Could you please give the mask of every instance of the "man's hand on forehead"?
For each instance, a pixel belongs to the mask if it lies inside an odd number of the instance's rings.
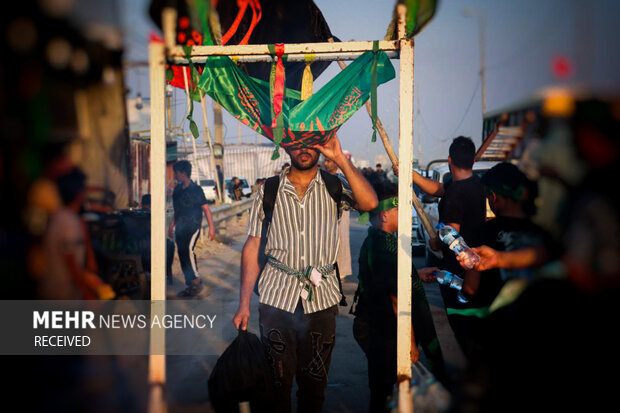
[[[339,140],[335,134],[334,136],[326,142],[322,144],[313,144],[311,147],[317,150],[327,158],[336,161],[336,158],[343,155],[342,149]]]

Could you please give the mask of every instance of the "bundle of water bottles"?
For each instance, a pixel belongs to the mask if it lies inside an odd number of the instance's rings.
[[[434,274],[438,283],[444,285],[448,286],[453,289],[457,290],[457,298],[460,303],[467,303],[468,301],[464,294],[462,290],[463,284],[463,279],[460,277],[448,271],[444,270],[436,271],[435,270]]]
[[[461,260],[462,265],[468,269],[472,269],[480,260],[480,257],[468,246],[460,234],[452,227],[443,223],[439,223],[436,228],[438,236],[442,242],[446,244]],[[435,275],[438,283],[448,286],[458,291],[457,300],[462,303],[467,303],[468,301],[462,290],[463,282],[462,278],[446,270],[435,271]]]
[[[412,364],[412,373],[410,390],[415,413],[443,413],[448,411],[451,405],[452,396],[445,388],[435,377],[422,363],[418,361]],[[389,412],[394,413],[399,413],[398,402],[399,398],[398,389],[398,385],[394,384],[393,392],[388,404]]]

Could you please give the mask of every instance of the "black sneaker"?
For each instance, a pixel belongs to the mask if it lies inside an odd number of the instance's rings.
[[[192,284],[178,294],[179,297],[194,297],[198,295],[199,293],[203,288],[203,286],[201,280],[197,279],[196,279],[192,281]]]

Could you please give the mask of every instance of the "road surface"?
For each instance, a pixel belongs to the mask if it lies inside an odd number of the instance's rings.
[[[246,238],[247,212],[239,218],[233,218],[218,230],[216,241],[200,240],[195,250],[198,260],[198,268],[205,287],[198,298],[213,303],[222,312],[218,315],[223,325],[222,334],[212,338],[221,353],[237,335],[231,320],[238,306],[241,251]],[[93,357],[87,362],[88,376],[81,387],[95,402],[89,403],[89,411],[145,412],[148,404],[148,387],[147,378],[148,358],[144,356],[119,356],[115,357]],[[365,412],[369,407],[366,358],[352,336],[352,317],[349,313],[349,307],[340,307],[340,313],[337,317],[336,343],[329,372],[328,386],[326,392],[325,412]],[[166,393],[169,413],[212,412],[207,387],[208,377],[217,360],[217,356],[168,356],[166,360]],[[456,376],[464,366],[464,360],[448,325],[438,287],[433,284],[426,284],[427,292],[437,330],[449,373]],[[358,253],[368,228],[357,223],[357,214],[351,213],[350,237],[353,275],[343,279],[343,288],[350,306],[357,285]],[[175,299],[177,293],[184,288],[183,276],[176,255],[173,266],[174,284],[168,288],[168,299]],[[249,330],[258,335],[257,297],[253,296]],[[423,257],[414,257],[414,264],[419,268],[423,266]]]
[[[204,242],[196,248],[201,276],[206,287],[200,298],[220,303],[223,311],[222,318],[226,322],[221,340],[222,351],[237,335],[231,321],[238,304],[239,269],[243,244],[246,238],[245,229],[247,222],[247,213],[242,218],[229,220],[225,234],[218,234],[218,242]],[[353,316],[349,314],[349,307],[340,307],[340,313],[337,317],[336,342],[331,364],[324,412],[362,412],[368,409],[367,363],[363,353],[353,338],[352,331]],[[182,413],[212,411],[208,398],[207,385],[208,376],[217,357],[194,357],[169,356],[167,364],[167,388],[169,399],[169,411]],[[464,365],[464,359],[448,325],[438,287],[433,284],[425,284],[442,348],[450,374],[457,375]],[[358,254],[368,228],[357,223],[357,214],[351,214],[350,234],[353,275],[343,279],[343,288],[350,306],[357,284]],[[252,299],[252,313],[249,325],[250,332],[258,334],[257,296]],[[183,288],[181,271],[176,260],[173,269],[176,279],[171,294]],[[424,266],[423,257],[415,257],[414,262],[418,268]]]

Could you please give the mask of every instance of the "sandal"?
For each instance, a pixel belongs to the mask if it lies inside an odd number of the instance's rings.
[[[203,288],[202,282],[198,279],[192,281],[192,284],[178,294],[179,297],[194,297],[198,295],[198,294]]]

